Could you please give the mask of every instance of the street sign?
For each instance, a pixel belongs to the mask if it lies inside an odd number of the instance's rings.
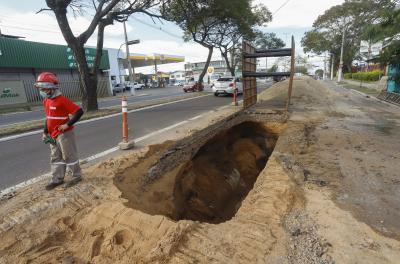
[[[208,67],[207,71],[209,75],[212,75],[213,74],[215,70],[214,67]]]
[[[85,55],[87,62],[89,68],[93,68],[96,54],[96,49],[92,48],[85,48]],[[77,64],[75,58],[75,57],[71,48],[67,47],[66,52],[67,59],[69,68],[77,68]]]

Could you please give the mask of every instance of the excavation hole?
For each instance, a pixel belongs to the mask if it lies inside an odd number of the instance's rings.
[[[141,161],[114,178],[114,182],[121,191],[123,198],[127,199],[126,205],[152,215],[164,215],[176,221],[185,219],[213,223],[220,223],[231,219],[236,213],[240,207],[242,202],[253,187],[259,174],[264,168],[274,148],[284,124],[280,123],[259,123],[247,121],[228,129],[223,130],[200,147],[191,160],[173,164],[175,168],[154,181],[144,186],[142,184],[150,168],[156,166],[172,144],[151,148],[148,155]],[[188,149],[196,147],[195,139],[192,144],[187,146]]]
[[[203,146],[199,150],[192,160],[186,163],[177,176],[174,190],[174,194],[176,209],[176,220],[184,219],[215,223],[220,223],[228,220],[232,218],[240,207],[242,201],[253,187],[258,176],[265,166],[269,157],[274,149],[278,136],[276,133],[269,132],[267,127],[263,124],[252,122],[244,122],[234,127],[219,134],[210,140]]]

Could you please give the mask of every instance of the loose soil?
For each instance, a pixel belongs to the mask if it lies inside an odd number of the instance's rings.
[[[19,192],[11,199],[0,201],[0,263],[308,263],[397,263],[400,258],[400,201],[398,164],[400,140],[400,112],[398,108],[338,87],[330,83],[319,82],[308,78],[296,78],[294,84],[290,117],[284,125],[271,118],[284,107],[288,82],[280,82],[261,94],[258,105],[240,114],[235,106],[217,111],[164,135],[156,140],[162,144],[142,148],[84,169],[84,181],[70,189],[59,188],[51,192],[43,191],[45,183],[34,184]],[[241,117],[240,122],[228,127],[223,127],[215,134],[207,130],[217,124],[226,124]],[[200,135],[207,137],[205,141],[201,141]]]

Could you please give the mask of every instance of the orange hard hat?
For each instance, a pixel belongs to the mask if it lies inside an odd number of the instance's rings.
[[[37,88],[54,89],[58,88],[58,86],[59,82],[57,77],[54,73],[48,72],[44,72],[38,75],[37,80],[34,86]]]

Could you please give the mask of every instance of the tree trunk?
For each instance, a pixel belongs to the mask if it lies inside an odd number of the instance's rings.
[[[221,54],[225,60],[227,67],[230,72],[232,76],[235,76],[235,72],[234,68],[231,64],[228,57],[228,51],[226,50],[222,50],[222,48],[220,48]]]
[[[94,111],[98,109],[97,98],[97,78],[96,74],[92,74],[88,67],[86,58],[85,54],[84,45],[85,41],[81,41],[81,39],[74,36],[70,27],[66,16],[68,3],[57,5],[52,1],[47,1],[48,6],[53,9],[58,23],[64,38],[73,52],[77,65],[80,78],[80,87],[82,94],[82,106],[85,111]]]
[[[87,60],[86,60],[84,48],[83,44],[78,43],[70,47],[73,51],[78,68],[78,70],[80,77],[80,86],[82,93],[82,106],[85,111],[93,111],[98,110],[97,95],[97,75],[92,73],[87,64]]]
[[[198,84],[202,84],[203,83],[203,79],[206,73],[210,63],[213,51],[213,47],[212,46],[208,46],[206,47],[210,50],[209,51],[206,63],[201,74],[200,74],[198,82],[200,83]]]

